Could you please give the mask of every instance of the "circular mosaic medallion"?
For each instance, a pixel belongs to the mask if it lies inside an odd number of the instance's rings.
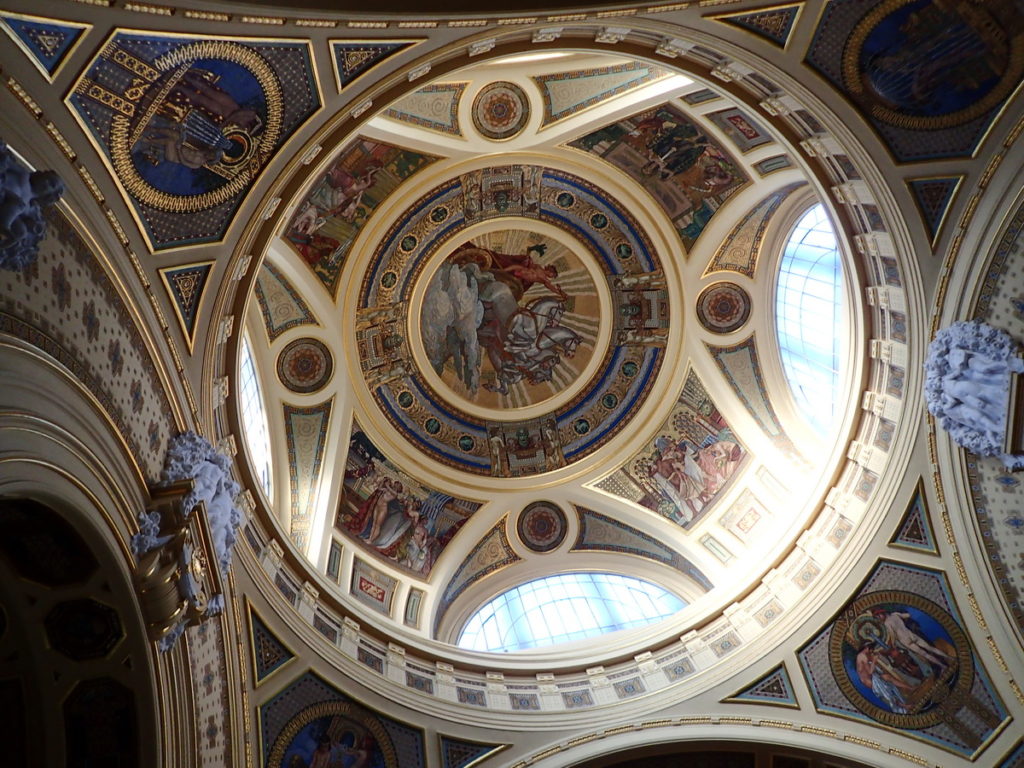
[[[548,552],[558,547],[564,540],[567,530],[567,520],[563,511],[556,505],[550,502],[540,501],[529,504],[521,513],[517,522],[517,532],[521,541],[531,550],[540,553]]]
[[[890,590],[865,594],[848,606],[832,625],[829,641],[829,659],[831,670],[843,693],[859,710],[880,723],[899,729],[920,729],[950,721],[958,706],[950,707],[950,702],[965,702],[973,685],[974,669],[970,645],[961,628],[945,609],[915,593]]]
[[[751,309],[751,300],[749,294],[735,283],[719,282],[709,286],[702,291],[697,300],[697,315],[701,324],[710,331],[723,334],[737,330],[745,324],[749,317]]]
[[[528,97],[521,87],[511,82],[500,81],[486,85],[477,95],[472,106],[472,116],[475,127],[484,136],[493,140],[504,140],[512,138],[523,130],[530,116],[530,109]]]
[[[333,360],[329,350],[321,341],[311,338],[302,338],[289,343],[279,355],[277,363],[277,373],[280,380],[289,390],[300,394],[314,392],[324,387],[329,380],[333,371]]]
[[[552,398],[572,385],[585,370],[595,350],[600,319],[599,296],[593,279],[572,247],[525,226],[483,233],[470,239],[458,238],[449,245],[452,249],[429,282],[420,311],[419,334],[425,353],[451,395],[479,407],[504,410],[527,408]],[[467,323],[468,318],[480,309],[479,321]],[[564,318],[571,306],[571,319]]]

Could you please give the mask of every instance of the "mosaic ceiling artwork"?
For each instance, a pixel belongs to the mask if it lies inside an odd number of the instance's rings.
[[[737,439],[695,372],[690,370],[675,407],[658,431],[657,435],[645,448],[612,474],[596,484],[597,488],[646,508],[688,529],[700,520],[729,481],[742,465],[747,452]]]
[[[78,44],[91,25],[32,16],[3,11],[0,15],[0,26],[19,46],[30,58],[48,80],[52,81],[68,56]]]
[[[301,201],[284,234],[285,242],[304,260],[331,295],[335,295],[345,260],[356,238],[376,209],[401,183],[438,158],[367,139],[357,139],[345,149],[324,175],[317,180]]]
[[[750,181],[749,177],[723,147],[710,137],[692,120],[670,103],[607,126],[569,143],[571,146],[601,157],[632,178],[649,192],[673,222],[686,248],[691,249],[708,222],[730,196]]]
[[[362,373],[381,412],[411,444],[438,461],[467,472],[503,477],[526,476],[557,469],[587,456],[614,435],[642,403],[661,362],[668,331],[668,301],[658,258],[637,222],[601,190],[570,174],[536,166],[499,166],[461,175],[432,190],[405,211],[383,238],[363,278],[356,321],[356,339]]]
[[[971,155],[1002,106],[1024,79],[1024,17],[1016,0],[994,0],[984,3],[949,3],[938,0],[855,0],[829,4],[824,10],[806,60],[862,109],[897,159],[904,162]]]
[[[154,250],[222,239],[240,203],[267,163],[293,131],[321,106],[307,42],[259,41],[169,36],[119,31],[111,37],[73,88],[67,103],[93,140],[134,209],[147,240]]]
[[[853,600],[797,654],[818,711],[874,722],[968,758],[976,755],[991,734],[1002,725],[1008,713],[976,656],[950,594],[947,580],[942,572],[881,560]]]

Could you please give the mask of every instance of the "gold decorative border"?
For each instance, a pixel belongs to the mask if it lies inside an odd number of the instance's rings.
[[[804,6],[804,2],[793,2],[774,5],[752,8],[737,12],[709,15],[707,18],[727,24],[731,27],[762,41],[766,41],[777,48],[787,50],[792,39],[796,28],[799,24]],[[757,33],[738,24],[730,24],[728,19],[796,7],[797,13],[792,23],[784,43],[780,44],[766,35]]]
[[[0,26],[23,52],[49,83],[54,83],[67,63],[92,29],[94,25],[87,23],[62,19],[41,17],[4,10],[4,15],[28,22],[37,22],[47,24],[60,24],[77,28],[81,30],[81,34],[62,55],[52,73],[48,72],[32,51],[26,46],[24,42],[5,21],[3,17],[0,17]]]

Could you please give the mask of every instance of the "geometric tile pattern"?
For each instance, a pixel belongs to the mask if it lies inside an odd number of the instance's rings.
[[[458,116],[458,108],[467,83],[435,83],[422,88],[396,102],[384,113],[388,118],[448,135],[462,136]]]
[[[543,112],[542,127],[575,115],[602,102],[652,82],[668,77],[671,73],[647,63],[635,61],[623,64],[535,76],[531,78],[541,92],[543,100]]]
[[[440,749],[442,761],[442,768],[469,768],[480,765],[485,759],[505,749],[507,745],[501,745],[483,744],[461,740],[439,734]]]
[[[738,344],[725,347],[704,344],[736,394],[764,432],[783,450],[792,456],[799,455],[796,447],[785,433],[767,393],[763,374],[759,361],[755,340],[756,333]]]
[[[435,633],[445,613],[455,599],[473,583],[496,571],[521,560],[512,548],[505,531],[507,518],[502,518],[473,548],[452,576],[439,602],[435,620]]]
[[[253,656],[255,663],[255,683],[260,684],[276,670],[295,657],[274,634],[273,635],[256,613],[250,608],[249,613],[252,633]]]
[[[792,29],[801,9],[800,3],[757,11],[730,14],[713,17],[719,21],[752,32],[764,38],[781,47],[785,47]]]
[[[922,479],[918,484],[905,512],[894,534],[889,542],[891,546],[929,553],[935,555],[939,554],[929,517]]]
[[[7,12],[0,12],[0,26],[32,60],[48,80],[52,81],[61,64],[80,39],[85,31],[92,25],[46,19]]]
[[[202,296],[214,262],[210,261],[182,266],[157,269],[170,297],[183,334],[191,351],[194,343],[195,325]]]
[[[272,342],[288,329],[301,325],[318,325],[317,321],[305,303],[281,271],[269,262],[264,263],[256,279],[255,292],[270,342]]]
[[[937,239],[948,208],[963,178],[962,174],[948,177],[934,177],[915,179],[909,179],[907,183],[914,198],[923,219],[933,245]]]
[[[317,498],[316,490],[319,486],[325,443],[333,399],[316,406],[299,407],[284,403],[284,418],[288,456],[291,513],[289,535],[295,545],[301,549],[307,545],[310,523]]]
[[[753,278],[762,242],[770,220],[781,204],[795,189],[804,186],[804,182],[798,182],[786,186],[768,195],[758,203],[737,223],[718,249],[705,270],[702,278],[718,271],[732,271]]]
[[[745,688],[722,701],[730,702],[764,704],[800,709],[784,662],[773,669]]]
[[[391,56],[419,42],[411,39],[392,40],[330,40],[332,55],[336,66],[335,73],[339,92],[343,89]]]
[[[577,538],[569,551],[576,552],[617,552],[630,554],[667,565],[678,570],[696,581],[704,591],[710,591],[714,586],[703,573],[686,558],[654,537],[613,518],[576,505],[579,522]]]

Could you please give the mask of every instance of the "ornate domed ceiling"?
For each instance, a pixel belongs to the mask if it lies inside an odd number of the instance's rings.
[[[806,524],[839,455],[829,440],[842,428],[842,413],[823,442],[794,404],[775,342],[774,280],[793,222],[817,200],[805,172],[794,164],[781,141],[718,91],[641,61],[590,54],[561,54],[479,64],[427,85],[382,110],[358,136],[318,158],[260,272],[246,330],[270,422],[273,481],[269,500],[296,545],[331,578],[353,574],[341,592],[395,620],[401,631],[453,642],[470,611],[503,589],[555,571],[610,571],[655,579],[671,586],[696,618],[758,577]],[[842,362],[840,392],[857,373],[856,360]]]

